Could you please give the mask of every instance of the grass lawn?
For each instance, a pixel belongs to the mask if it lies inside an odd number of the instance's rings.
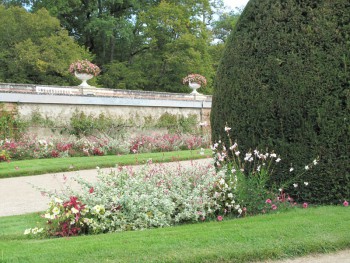
[[[102,168],[105,167],[114,167],[116,164],[121,165],[129,165],[143,163],[152,157],[153,162],[165,162],[185,160],[206,158],[211,156],[211,150],[207,149],[204,155],[200,155],[198,150],[192,150],[155,153],[133,154],[114,156],[101,156],[79,157],[62,158],[40,159],[27,160],[6,162],[0,162],[0,178],[6,178],[20,176],[37,175],[41,174],[71,171],[88,169],[92,169],[98,166]]]
[[[325,206],[305,209],[296,209],[286,212],[245,218],[241,219],[226,220],[219,222],[199,223],[166,228],[98,235],[63,238],[41,239],[30,239],[22,234],[25,228],[35,226],[37,221],[41,220],[37,214],[32,214],[20,216],[0,217],[0,262],[159,262],[246,262],[299,256],[307,254],[329,252],[350,247],[350,211],[348,207]]]

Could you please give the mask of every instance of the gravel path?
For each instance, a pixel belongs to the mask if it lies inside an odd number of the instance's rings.
[[[33,176],[19,177],[0,179],[0,217],[2,216],[19,215],[34,212],[45,211],[50,198],[42,195],[37,187],[53,191],[60,191],[67,185],[75,188],[79,186],[72,180],[73,177],[80,176],[91,182],[96,180],[97,173],[96,169],[76,172],[68,172],[52,174],[48,174]],[[263,263],[350,263],[350,250],[345,250],[336,253],[328,254],[318,254],[294,259],[278,261],[266,261]],[[208,164],[211,160],[209,159],[201,159],[203,160],[189,161],[184,161],[180,164],[189,165],[192,163],[190,162]],[[101,169],[107,171],[113,170],[113,168]],[[166,165],[176,165],[176,163],[170,163]],[[66,181],[62,178],[67,177]]]

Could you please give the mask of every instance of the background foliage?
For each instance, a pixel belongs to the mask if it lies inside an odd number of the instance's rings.
[[[349,68],[350,58],[350,22],[349,3],[343,0],[325,1],[296,1],[292,0],[282,1],[263,1],[251,0],[243,12],[230,38],[218,71],[211,118],[212,124],[213,140],[227,139],[224,129],[225,123],[232,128],[232,139],[237,141],[245,151],[256,148],[275,150],[282,157],[282,168],[276,171],[274,180],[283,181],[288,179],[290,165],[303,170],[305,165],[319,155],[320,164],[299,180],[304,181],[310,182],[309,189],[311,193],[307,201],[319,203],[336,203],[345,198],[349,198],[350,180],[349,168],[350,132],[349,118],[350,114],[349,94],[350,78]],[[288,189],[292,193],[297,194],[298,189]]]
[[[208,79],[209,85],[200,90],[204,93],[211,93],[216,67],[221,56],[226,36],[232,28],[240,13],[225,12],[222,0],[185,0],[158,1],[134,0],[108,1],[94,0],[89,1],[77,0],[67,1],[35,0],[0,0],[0,60],[5,66],[0,69],[0,82],[7,82],[68,85],[77,84],[67,70],[70,63],[78,59],[92,59],[102,70],[101,76],[97,79],[98,85],[108,88],[150,90],[177,92],[190,92],[189,88],[182,85],[181,79],[190,73],[199,73]]]

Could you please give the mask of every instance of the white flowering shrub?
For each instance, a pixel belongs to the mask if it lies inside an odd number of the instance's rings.
[[[220,141],[212,146],[215,165],[218,173],[225,179],[220,182],[219,187],[221,191],[217,196],[219,196],[220,204],[223,213],[231,212],[234,207],[240,215],[251,214],[264,213],[281,207],[292,206],[296,205],[293,199],[284,192],[284,188],[293,184],[296,189],[297,184],[295,182],[308,170],[317,164],[317,158],[313,162],[305,166],[305,170],[301,173],[297,175],[292,174],[290,180],[279,186],[273,184],[270,180],[271,175],[273,174],[275,165],[277,165],[283,160],[274,152],[267,152],[263,153],[256,149],[245,154],[240,152],[238,144],[231,141],[229,134],[231,128],[225,127],[229,140],[229,144],[227,147]],[[291,166],[290,171],[291,173],[295,170]],[[304,181],[304,186],[307,187],[308,183]]]
[[[55,196],[56,200],[67,200],[69,201],[52,202],[48,210],[45,214],[51,228],[50,233],[68,234],[68,235],[84,233],[101,233],[128,230],[136,230],[157,227],[164,227],[186,222],[204,221],[208,218],[219,215],[223,204],[222,199],[223,195],[230,200],[229,206],[232,207],[235,202],[231,193],[232,185],[228,186],[223,181],[222,173],[217,173],[213,165],[203,166],[195,165],[185,168],[179,164],[175,167],[169,167],[163,164],[156,165],[149,163],[137,171],[130,167],[120,167],[115,171],[104,173],[99,170],[98,181],[94,183],[90,183],[81,178],[75,178],[81,186],[81,190],[75,191],[69,188],[63,193]],[[55,231],[51,230],[53,226],[64,228]]]

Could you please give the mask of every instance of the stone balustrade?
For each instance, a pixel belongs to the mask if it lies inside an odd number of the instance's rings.
[[[135,98],[140,99],[155,99],[178,100],[194,100],[211,101],[213,97],[205,95],[200,95],[177,93],[172,93],[162,92],[131,90],[109,89],[104,88],[84,87],[76,87],[62,86],[46,85],[22,84],[0,83],[0,93],[16,93],[39,94],[59,95],[80,96],[86,96],[109,97],[129,98],[131,99]]]

